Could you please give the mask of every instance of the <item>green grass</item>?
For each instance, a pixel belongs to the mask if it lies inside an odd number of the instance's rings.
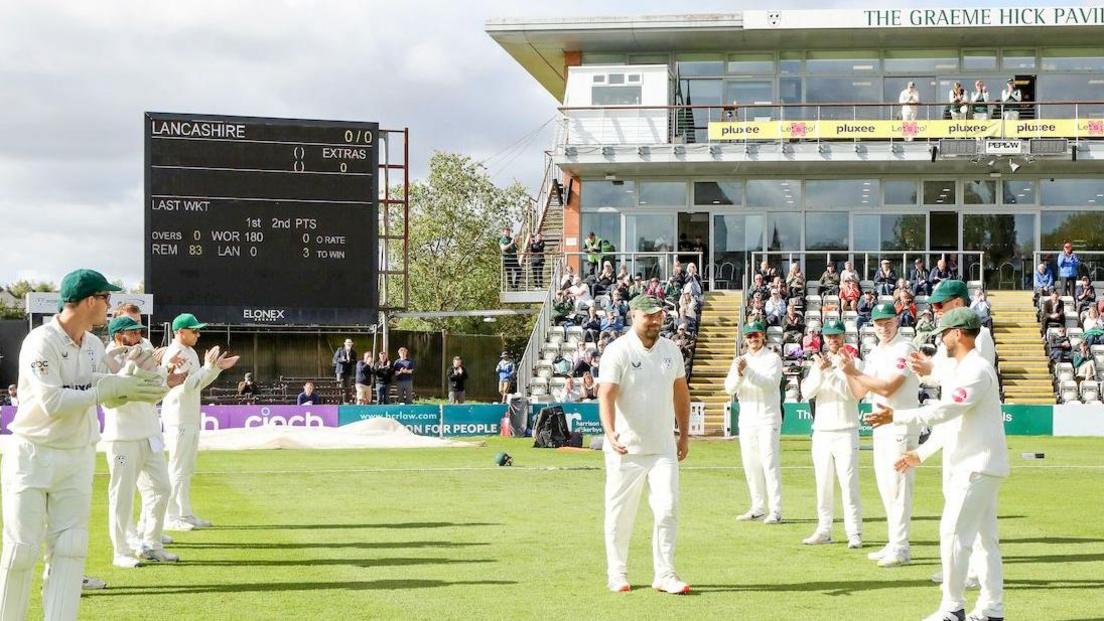
[[[80,611],[83,619],[596,619],[918,619],[936,609],[940,592],[928,579],[938,566],[939,467],[924,466],[918,477],[912,537],[913,565],[879,570],[864,554],[884,542],[885,524],[866,450],[861,455],[866,549],[851,552],[842,545],[802,547],[815,522],[808,439],[783,440],[785,525],[734,522],[732,517],[746,508],[747,499],[736,442],[695,441],[682,474],[678,569],[695,589],[687,598],[661,595],[644,588],[651,582],[650,513],[642,502],[630,560],[630,578],[637,587],[630,595],[606,593],[602,536],[602,463],[600,453],[566,454],[529,448],[528,441],[495,439],[475,449],[367,451],[259,451],[201,454],[193,494],[198,513],[216,522],[216,529],[175,534],[182,564],[123,570],[112,567],[106,527],[106,471],[100,457],[91,524],[92,540],[86,571],[110,581],[109,590],[84,597]],[[1103,439],[1012,438],[1014,472],[1001,491],[1000,520],[1008,618],[1037,621],[1101,618],[1104,613]],[[515,456],[515,468],[494,468],[493,455],[504,448]],[[1044,461],[1022,461],[1020,451],[1046,451]],[[41,616],[36,586],[31,619]]]

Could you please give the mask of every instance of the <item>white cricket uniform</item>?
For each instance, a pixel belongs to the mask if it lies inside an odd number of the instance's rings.
[[[876,480],[887,518],[887,551],[894,553],[909,552],[909,532],[912,510],[912,499],[915,473],[912,469],[903,474],[896,471],[895,463],[906,451],[915,449],[919,445],[920,425],[915,423],[903,424],[895,424],[879,426],[873,430],[874,467]],[[891,341],[879,344],[867,354],[864,364],[864,373],[878,379],[886,380],[904,376],[905,380],[895,393],[887,398],[872,392],[866,396],[876,410],[883,404],[895,410],[918,408],[919,379],[907,366],[908,355],[916,349],[913,343],[898,333]]]
[[[46,576],[42,590],[45,619],[75,619],[78,611],[83,571],[88,542],[87,529],[92,491],[95,445],[100,436],[96,410],[95,382],[107,372],[102,341],[86,331],[79,345],[68,336],[56,318],[32,331],[23,341],[19,356],[18,392],[21,402],[10,428],[14,437],[4,453],[2,467],[3,527],[3,553],[0,562],[0,621],[25,619],[33,571],[44,541],[46,546]]]
[[[171,490],[167,510],[166,520],[170,522],[193,517],[190,499],[190,489],[191,477],[195,470],[201,421],[201,392],[217,378],[220,372],[217,366],[201,365],[198,355],[193,348],[174,342],[166,349],[161,364],[167,367],[175,356],[184,357],[184,363],[176,369],[176,373],[187,373],[188,377],[183,383],[172,388],[162,402],[161,416],[164,424],[164,440],[169,452],[168,467]]]
[[[725,392],[735,395],[739,404],[738,434],[740,442],[742,462],[749,491],[752,513],[763,513],[769,508],[770,512],[781,515],[782,505],[780,459],[781,395],[782,361],[776,353],[764,346],[757,352],[748,352],[743,355],[748,363],[742,375],[737,370],[738,357],[733,362],[725,381]]]
[[[965,606],[964,591],[972,543],[978,542],[982,563],[977,567],[981,591],[975,608],[991,617],[1003,617],[1003,579],[997,529],[997,499],[1000,485],[1010,473],[997,375],[992,365],[976,349],[970,351],[956,366],[953,373],[944,383],[940,402],[919,408],[894,411],[894,423],[934,425],[932,438],[916,450],[922,462],[943,448],[944,490],[945,505],[940,524],[940,548],[943,574],[941,610],[960,610]]]
[[[646,348],[634,331],[630,332],[609,344],[603,356],[598,382],[618,384],[614,423],[618,442],[627,449],[627,454],[618,454],[607,442],[605,448],[606,479],[605,490],[605,537],[608,576],[612,580],[626,575],[629,546],[635,517],[644,485],[648,485],[648,501],[654,517],[653,546],[654,578],[659,580],[675,576],[674,560],[678,517],[679,472],[675,437],[674,382],[686,374],[680,349],[670,339],[659,337],[651,349]]]
[[[861,536],[861,506],[858,467],[859,444],[858,427],[858,400],[852,395],[845,373],[834,366],[824,371],[814,362],[801,386],[802,395],[809,400],[815,400],[812,442],[811,446],[817,491],[818,532],[831,533],[834,504],[834,479],[838,478],[841,489],[845,531],[848,537]],[[861,369],[861,360],[854,363]]]
[[[131,556],[142,550],[133,550],[128,542],[128,530],[130,526],[135,488],[140,489],[142,504],[139,538],[143,548],[162,549],[161,537],[171,486],[164,456],[164,445],[158,412],[152,403],[133,402],[114,408],[104,408],[104,431],[105,453],[110,476],[108,492],[108,511],[109,533],[116,556]],[[106,349],[109,353],[123,347],[113,343]]]

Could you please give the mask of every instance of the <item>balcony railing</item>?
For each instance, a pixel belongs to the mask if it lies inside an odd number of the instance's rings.
[[[1064,138],[1077,141],[1104,139],[1104,101],[1050,101],[1044,102],[953,104],[925,102],[907,106],[895,103],[773,104],[561,107],[560,145],[625,145],[849,141],[927,141],[951,138]]]

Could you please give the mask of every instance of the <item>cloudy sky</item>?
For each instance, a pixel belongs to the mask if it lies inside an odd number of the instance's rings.
[[[551,2],[378,0],[191,1],[187,2],[2,0],[0,12],[0,285],[21,278],[56,280],[75,266],[93,266],[132,285],[142,279],[142,112],[155,111],[377,121],[389,128],[411,127],[413,173],[421,173],[432,150],[459,151],[483,161],[498,182],[538,183],[550,131],[532,133],[554,117],[556,102],[483,32],[485,19],[501,17],[615,15],[726,12],[763,5],[739,0],[685,2],[573,0]],[[773,2],[784,8],[854,6],[853,1]],[[894,6],[952,6],[957,3],[898,0]]]

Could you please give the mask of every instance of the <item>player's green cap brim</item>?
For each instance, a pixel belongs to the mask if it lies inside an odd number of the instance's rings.
[[[172,325],[173,331],[184,329],[200,330],[207,327],[208,324],[199,322],[197,318],[192,313],[183,313],[174,318]]]
[[[935,288],[929,298],[929,303],[941,303],[954,298],[960,298],[969,303],[969,293],[966,284],[960,280],[942,280]]]

